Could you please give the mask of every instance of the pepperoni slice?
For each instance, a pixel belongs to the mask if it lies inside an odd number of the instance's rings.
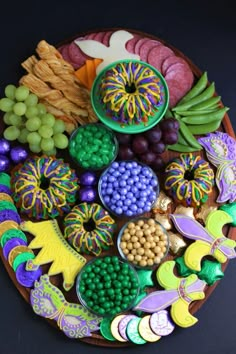
[[[94,40],[99,41],[97,42],[103,43],[103,39],[105,34],[105,32],[98,32],[93,39]]]
[[[139,51],[140,59],[145,62],[147,62],[148,58],[148,54],[151,49],[158,45],[162,45],[162,43],[156,40],[154,40],[148,39],[147,41],[142,44]]]
[[[169,48],[163,45],[157,45],[151,49],[148,54],[148,63],[153,66],[159,71],[161,72],[162,64],[166,58],[175,55],[173,51]]]

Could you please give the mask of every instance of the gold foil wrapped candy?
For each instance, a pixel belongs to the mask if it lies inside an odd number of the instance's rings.
[[[217,207],[215,206],[210,206],[206,204],[205,204],[203,205],[202,205],[200,209],[196,215],[196,218],[204,222],[205,225],[207,217],[211,211],[213,211],[217,210]]]
[[[177,255],[181,254],[183,250],[187,247],[187,243],[185,242],[183,238],[179,233],[175,233],[171,231],[168,231],[169,240],[169,244],[170,250],[172,254]]]
[[[162,225],[166,230],[170,230],[172,227],[172,225],[169,219],[168,214],[155,214],[154,219]]]
[[[169,204],[172,202],[172,199],[167,196],[163,191],[160,191],[160,193],[152,209],[153,212],[156,213],[166,213],[168,209]]]

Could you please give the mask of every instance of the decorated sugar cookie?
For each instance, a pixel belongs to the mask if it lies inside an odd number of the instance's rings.
[[[65,240],[60,230],[56,220],[51,220],[47,221],[39,222],[34,223],[30,221],[26,221],[21,224],[22,230],[29,232],[36,237],[27,245],[31,249],[41,249],[32,262],[33,266],[38,266],[52,262],[47,275],[53,275],[62,273],[64,281],[63,286],[66,291],[70,290],[74,283],[75,278],[84,264],[86,263],[86,259],[72,249],[70,245]]]
[[[160,266],[157,271],[157,279],[159,283],[165,290],[152,292],[139,302],[139,304],[135,306],[134,310],[141,310],[145,312],[152,313],[165,309],[171,305],[171,315],[174,322],[181,327],[188,327],[193,325],[199,320],[190,314],[189,310],[189,306],[192,301],[205,299],[204,289],[206,285],[206,283],[198,278],[194,273],[186,278],[179,278],[175,276],[173,271],[175,266],[175,261],[167,261]]]
[[[236,243],[234,240],[228,239],[222,234],[222,227],[226,224],[232,222],[232,218],[228,214],[221,210],[217,210],[210,213],[207,218],[205,229],[201,224],[189,217],[181,215],[170,215],[172,221],[179,232],[184,236],[190,239],[197,240],[188,247],[184,255],[185,263],[189,268],[197,271],[201,271],[201,261],[204,256],[210,255],[216,258],[220,263],[224,263],[229,259],[236,257],[236,253],[234,249],[236,247]]]
[[[102,319],[91,313],[80,304],[70,303],[66,301],[62,292],[55,286],[50,283],[48,274],[45,274],[40,277],[39,281],[36,281],[34,288],[31,292],[30,297],[30,301],[34,311],[36,314],[46,318],[55,320],[60,329],[70,338],[79,338],[91,336],[91,332],[95,331],[99,329],[99,324]]]
[[[202,137],[198,139],[199,143],[205,148],[208,160],[215,166],[217,167],[216,179],[216,183],[219,190],[219,195],[216,201],[219,203],[223,203],[227,201],[231,203],[236,200],[236,141],[230,136],[226,133],[216,131],[215,133],[211,133],[206,137]]]

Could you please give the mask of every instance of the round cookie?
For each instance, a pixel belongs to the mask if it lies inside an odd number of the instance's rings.
[[[143,317],[139,323],[139,328],[138,326],[139,333],[143,339],[147,341],[148,342],[155,342],[157,341],[162,337],[155,334],[150,327],[150,320],[151,316],[149,315],[144,317]]]
[[[5,221],[10,220],[14,221],[18,224],[22,223],[21,222],[20,216],[19,215],[16,211],[9,209],[4,209],[6,210],[1,210],[0,213],[0,223],[4,222]]]
[[[42,274],[42,269],[43,268],[39,267],[35,270],[29,271],[26,270],[25,266],[27,262],[23,262],[18,265],[16,269],[16,278],[19,284],[25,287],[27,287],[29,288],[33,286],[35,281],[39,279]]]
[[[138,330],[139,324],[141,320],[141,318],[137,318],[139,317],[132,319],[130,319],[132,320],[128,323],[126,333],[129,340],[135,344],[141,345],[146,343],[146,339],[145,341],[140,335]]]
[[[150,326],[153,332],[159,336],[166,336],[172,333],[175,327],[175,326],[172,321],[171,321],[167,310],[161,310],[157,312],[152,314],[150,318]]]
[[[23,239],[19,238],[13,238],[11,239],[5,243],[4,247],[3,248],[3,255],[6,260],[8,259],[8,256],[11,250],[16,247],[19,246],[24,245],[22,246],[27,246],[27,241],[26,243]]]
[[[19,238],[26,242],[27,244],[27,240],[26,236],[23,231],[20,230],[16,228],[9,228],[1,235],[1,239],[0,242],[2,247],[10,240],[16,238],[18,239]],[[12,225],[9,227],[13,227]]]
[[[125,342],[128,340],[126,340],[120,335],[119,330],[119,322],[125,317],[127,316],[125,315],[118,315],[120,316],[116,316],[111,323],[111,332],[114,338],[119,341],[121,342]]]

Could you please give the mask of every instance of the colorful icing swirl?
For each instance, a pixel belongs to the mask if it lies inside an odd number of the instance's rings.
[[[85,203],[81,203],[73,208],[71,212],[66,216],[64,220],[65,228],[64,233],[69,242],[78,252],[87,254],[91,253],[97,256],[101,253],[103,249],[107,250],[109,246],[113,245],[113,241],[112,238],[115,226],[115,222],[110,216],[106,210],[96,203],[90,204]],[[90,222],[90,221],[94,222],[95,226],[91,231],[86,230],[86,226],[85,224]]]
[[[180,154],[180,158],[174,158],[167,166],[165,170],[165,188],[175,200],[186,206],[198,206],[202,203],[206,202],[208,198],[208,194],[212,193],[212,188],[214,184],[214,172],[210,167],[207,161],[203,160],[200,156],[194,156],[190,153],[191,154]]]
[[[12,178],[13,198],[19,210],[30,218],[43,219],[54,218],[65,213],[68,213],[71,209],[71,205],[75,203],[76,199],[76,193],[79,187],[78,184],[78,179],[75,173],[63,159],[56,159],[52,157],[37,157],[33,158],[30,158],[22,165],[14,172]]]
[[[117,64],[106,72],[100,84],[100,97],[102,102],[105,106],[106,114],[122,124],[137,124],[148,121],[149,117],[153,116],[158,111],[159,107],[162,103],[161,83],[155,72],[143,63],[135,62],[129,61],[131,62],[122,62]]]

